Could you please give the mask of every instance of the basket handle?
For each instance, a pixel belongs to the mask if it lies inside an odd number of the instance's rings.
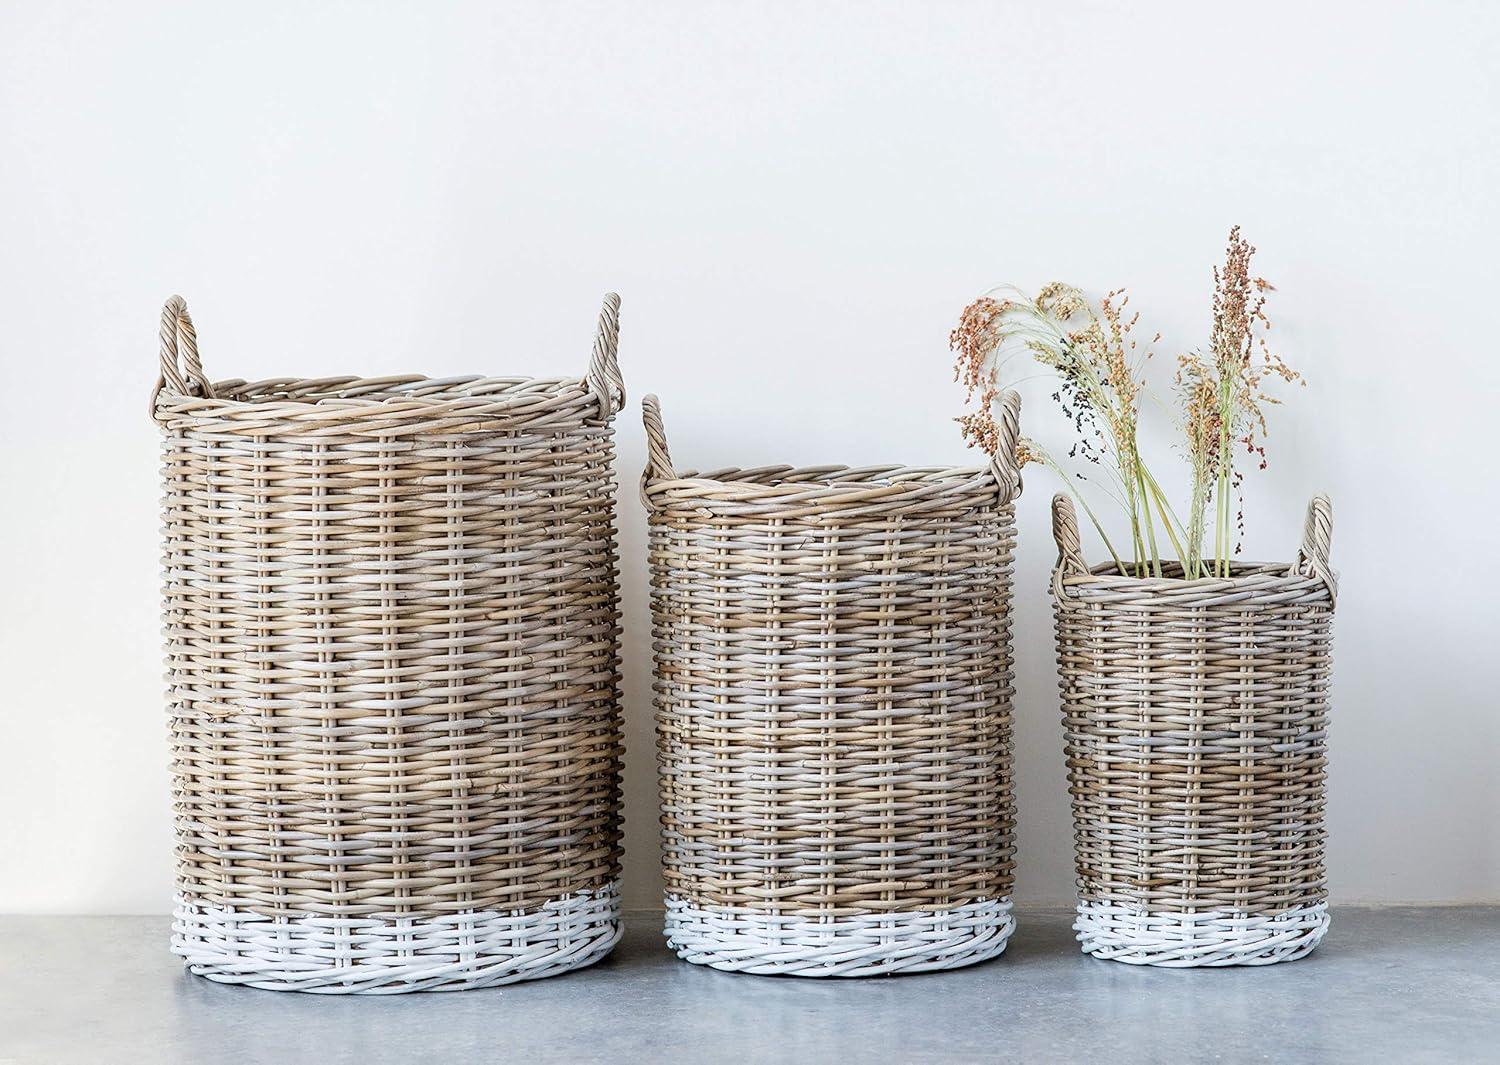
[[[157,397],[164,388],[182,395],[215,398],[215,393],[203,370],[197,347],[196,332],[184,298],[174,294],[164,303],[160,323],[160,373],[151,397],[151,407],[154,415]]]
[[[1312,498],[1307,508],[1302,541],[1293,571],[1308,576],[1314,576],[1322,580],[1329,590],[1331,602],[1337,599],[1337,578],[1330,564],[1332,525],[1332,505],[1328,496],[1320,493]]]
[[[1090,572],[1082,551],[1081,542],[1075,510],[1070,495],[1060,492],[1054,495],[1052,502],[1052,529],[1058,552],[1056,567],[1057,574],[1070,573],[1086,575]]]
[[[659,398],[653,393],[644,397],[642,404],[643,422],[647,440],[648,462],[643,475],[645,480],[673,480],[677,476],[672,462],[661,414]]]
[[[676,480],[677,476],[672,463],[661,415],[659,398],[654,394],[647,394],[642,401],[642,412],[646,438],[648,459],[640,479],[640,498],[643,506],[649,514],[655,509],[647,491],[649,485],[656,480]]]
[[[1021,399],[1019,393],[1009,388],[998,397],[999,414],[998,423],[998,445],[991,462],[991,472],[1007,494],[1005,503],[1012,502],[1021,495],[1023,486],[1021,468],[1017,458],[1017,451],[1020,438],[1020,421]]]
[[[598,398],[604,420],[611,420],[623,407],[626,400],[626,391],[617,358],[620,298],[618,294],[612,292],[605,294],[599,317],[594,346],[585,380],[590,391]]]

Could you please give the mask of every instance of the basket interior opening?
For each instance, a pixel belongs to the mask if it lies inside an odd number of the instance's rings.
[[[303,403],[309,405],[363,403],[377,404],[389,401],[418,399],[440,402],[464,399],[503,398],[516,397],[531,393],[557,393],[569,387],[580,388],[583,383],[577,378],[544,378],[465,376],[432,379],[417,374],[374,378],[347,376],[318,379],[272,379],[254,382],[232,381],[215,384],[218,399],[252,403]]]
[[[837,466],[809,467],[773,466],[754,468],[729,468],[700,471],[678,471],[677,478],[683,479],[720,481],[729,484],[773,488],[866,488],[891,485],[923,485],[941,482],[963,482],[990,475],[987,470],[977,467],[916,467],[886,466],[857,468]]]
[[[1089,569],[1095,576],[1135,579],[1155,578],[1156,574],[1150,563],[1139,566],[1131,562],[1125,562],[1125,573],[1112,561],[1095,562]],[[1229,579],[1273,572],[1284,574],[1289,569],[1290,563],[1270,563],[1240,560],[1230,560]],[[1185,568],[1180,561],[1163,559],[1161,563],[1161,578],[1166,579],[1184,580]],[[1201,579],[1225,579],[1211,575]]]

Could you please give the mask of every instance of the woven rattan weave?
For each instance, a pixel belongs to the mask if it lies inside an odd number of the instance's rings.
[[[1332,509],[1324,496],[1310,504],[1302,548],[1293,564],[1236,563],[1230,577],[1183,580],[1179,566],[1152,580],[1120,576],[1111,564],[1089,568],[1083,560],[1072,502],[1060,494],[1053,502],[1054,531],[1059,551],[1053,586],[1068,771],[1073,808],[1080,901],[1076,929],[1085,952],[1126,962],[1173,966],[1262,964],[1300,957],[1314,949],[1327,929],[1324,858],[1325,748],[1336,580],[1329,566]]]
[[[784,467],[692,473],[673,470],[655,396],[646,398],[645,419],[650,460],[642,484],[650,525],[650,569],[668,940],[682,958],[724,969],[812,976],[849,976],[958,967],[1000,954],[1014,925],[1010,913],[1012,861],[1010,578],[1018,472],[1012,464],[981,469]],[[1013,394],[1004,401],[1002,423],[1014,442],[1019,406]]]
[[[318,992],[388,992],[479,987],[562,972],[598,960],[617,942],[621,750],[612,419],[625,398],[616,358],[618,297],[606,297],[589,372],[581,379],[359,377],[208,382],[185,303],[176,296],[163,309],[161,376],[152,405],[164,442],[164,598],[178,862],[173,946],[194,972],[225,982]]]

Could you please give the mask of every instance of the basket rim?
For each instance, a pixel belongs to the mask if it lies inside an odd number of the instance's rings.
[[[1263,593],[1268,591],[1324,583],[1319,575],[1293,561],[1265,562],[1246,560],[1231,560],[1231,576],[1213,576],[1188,579],[1180,576],[1142,577],[1120,575],[1113,561],[1093,563],[1086,573],[1054,568],[1053,592],[1059,598],[1073,599],[1090,590],[1111,591],[1172,599],[1181,599],[1205,594],[1219,600],[1227,593]],[[1183,568],[1179,560],[1162,560],[1162,567]]]
[[[795,466],[785,464],[757,467],[726,467],[703,471],[676,471],[673,477],[646,477],[642,491],[651,498],[670,497],[686,500],[728,502],[771,500],[779,502],[850,503],[902,498],[924,499],[938,496],[1002,492],[991,467],[932,465],[928,466],[886,465],[856,467],[847,465]]]
[[[1058,553],[1052,572],[1052,593],[1056,600],[1090,597],[1097,602],[1108,600],[1112,592],[1116,602],[1134,595],[1145,601],[1156,599],[1171,605],[1226,606],[1274,594],[1300,594],[1314,583],[1324,588],[1330,608],[1337,602],[1338,577],[1329,560],[1332,528],[1332,504],[1326,494],[1314,494],[1307,507],[1301,546],[1291,562],[1260,562],[1230,559],[1231,575],[1187,579],[1180,576],[1130,576],[1111,572],[1119,567],[1118,559],[1090,564],[1083,554],[1076,515],[1070,495],[1059,491],[1052,499],[1052,530]],[[1183,567],[1181,560],[1167,560],[1157,565],[1180,571]]]
[[[587,371],[583,375],[542,377],[467,375],[435,378],[415,373],[373,377],[343,376],[270,378],[258,381],[231,379],[214,382],[204,373],[196,330],[183,297],[169,296],[163,307],[160,326],[160,369],[149,408],[157,424],[202,421],[224,432],[265,434],[267,421],[316,425],[319,432],[329,432],[364,419],[383,431],[412,421],[427,429],[451,427],[455,420],[467,428],[473,419],[541,419],[555,415],[586,424],[592,414],[607,425],[625,404],[626,393],[618,362],[619,296],[611,291],[604,296]]]
[[[301,423],[352,420],[377,416],[393,421],[449,416],[466,418],[548,413],[583,407],[604,408],[600,397],[590,390],[587,378],[559,376],[543,377],[464,375],[439,378],[416,374],[371,377],[348,375],[315,378],[281,377],[256,380],[228,379],[212,382],[213,397],[163,391],[157,396],[153,410],[158,418],[277,420]],[[283,394],[289,391],[311,392],[307,398]]]

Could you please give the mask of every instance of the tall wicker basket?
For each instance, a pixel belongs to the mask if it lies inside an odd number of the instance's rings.
[[[650,521],[650,570],[668,942],[686,961],[749,973],[850,976],[955,968],[997,956],[1011,933],[1012,856],[1010,576],[1019,475],[1013,465],[985,469],[786,467],[678,473],[672,467],[656,398],[647,396],[644,412],[650,460],[641,486]],[[1020,404],[1011,394],[1002,420],[1013,441]]]
[[[1302,957],[1314,949],[1327,930],[1324,854],[1325,748],[1336,579],[1329,565],[1331,506],[1321,495],[1310,504],[1302,547],[1293,564],[1235,563],[1230,577],[1183,580],[1179,566],[1157,580],[1120,577],[1112,565],[1086,566],[1071,501],[1061,494],[1053,502],[1053,523],[1059,554],[1053,585],[1067,762],[1075,826],[1079,900],[1076,930],[1084,952],[1124,962],[1182,967],[1265,964]]]
[[[388,992],[463,989],[547,976],[596,962],[618,941],[620,715],[612,419],[625,398],[616,358],[618,296],[605,298],[590,369],[583,379],[355,377],[210,382],[203,373],[186,304],[176,296],[163,309],[161,377],[151,406],[164,442],[164,596],[177,844],[177,903],[172,946],[193,972],[224,982],[314,992]]]

